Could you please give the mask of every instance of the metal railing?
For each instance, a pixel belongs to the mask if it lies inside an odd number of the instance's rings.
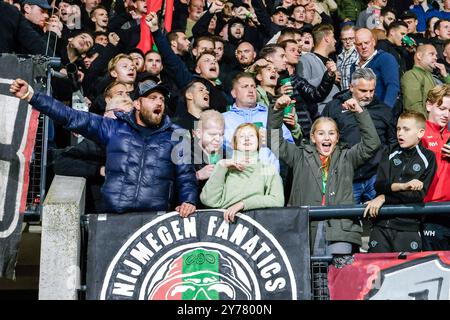
[[[406,205],[389,205],[383,206],[380,210],[379,216],[385,217],[404,216],[416,216],[443,215],[450,214],[450,202],[442,202],[440,203],[414,204]],[[330,300],[328,285],[328,269],[332,262],[333,256],[316,257],[311,256],[311,294],[312,300]],[[363,219],[365,205],[341,205],[337,206],[310,206],[302,207],[308,209],[310,220],[324,220],[334,218],[359,218]]]
[[[25,222],[40,222],[42,211],[42,203],[45,198],[47,183],[46,185],[47,169],[48,135],[49,120],[46,115],[40,114],[32,160],[30,164],[30,180],[27,196],[26,209],[24,215]],[[44,79],[45,83],[43,86],[45,88],[48,95],[52,95],[51,80],[53,72],[53,68],[58,68],[61,64],[61,59],[56,57],[35,57],[35,59],[41,59],[40,63],[46,63],[46,78]]]
[[[432,202],[434,203],[420,204],[396,205],[385,205],[380,210],[379,216],[385,217],[415,215],[441,215],[450,214],[450,202]],[[340,205],[338,206],[307,206],[301,207],[309,209],[309,215],[311,220],[324,220],[332,218],[356,218],[358,217],[363,218],[363,214],[365,205]]]
[[[311,285],[311,300],[329,300],[330,296],[328,286],[328,268],[332,261],[332,256],[325,256],[323,257],[311,257],[310,263]]]

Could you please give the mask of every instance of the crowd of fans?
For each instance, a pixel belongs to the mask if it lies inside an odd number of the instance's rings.
[[[82,176],[88,179],[87,212],[179,211],[184,218],[201,208],[223,208],[225,221],[233,222],[238,212],[260,208],[311,205],[365,204],[364,218],[358,219],[332,219],[310,224],[311,245],[314,254],[346,255],[360,251],[363,219],[372,221],[368,252],[450,250],[450,218],[443,216],[385,218],[377,214],[383,205],[450,201],[449,174],[450,147],[448,126],[450,103],[450,1],[326,0],[175,0],[170,33],[166,31],[164,9],[150,13],[145,0],[57,0],[50,4],[45,0],[0,1],[0,50],[5,53],[38,54],[61,57],[60,76],[52,78],[53,98],[38,92],[19,78],[11,86],[11,92],[51,118],[56,132],[50,142],[51,168],[55,174]],[[139,47],[150,35],[155,45],[145,53]]]

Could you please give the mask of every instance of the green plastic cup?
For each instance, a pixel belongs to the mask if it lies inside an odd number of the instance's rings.
[[[213,165],[217,164],[218,160],[219,162],[219,157],[218,153],[213,153],[209,154],[209,164],[213,164]]]
[[[285,84],[291,85],[291,78],[289,77],[285,78],[284,78],[280,80],[280,84],[283,85],[287,85]]]
[[[291,103],[286,107],[285,107],[284,111],[284,115],[287,115],[292,113],[293,106],[294,108],[296,103],[296,101],[295,100],[291,100]]]
[[[284,85],[288,85],[292,86],[291,79],[290,77],[286,77],[288,78],[284,78],[280,80],[280,84],[283,86]],[[292,95],[292,92],[286,95],[290,96]]]
[[[260,129],[263,128],[263,122],[256,122],[252,123],[258,128],[256,129]]]

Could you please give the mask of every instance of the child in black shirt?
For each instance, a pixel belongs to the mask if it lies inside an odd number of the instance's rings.
[[[415,112],[405,112],[398,118],[397,129],[397,136],[398,144],[392,146],[387,149],[380,163],[377,173],[377,179],[375,186],[378,196],[373,200],[366,202],[367,206],[364,212],[364,217],[368,214],[374,219],[369,242],[369,252],[373,253],[388,252],[421,251],[420,219],[416,217],[403,217],[385,218],[377,217],[379,210],[383,204],[401,204],[422,203],[434,176],[437,167],[434,153],[423,146],[420,141],[424,134],[426,120],[423,115]]]

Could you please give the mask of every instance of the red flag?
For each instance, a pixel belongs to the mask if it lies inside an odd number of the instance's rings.
[[[151,49],[154,42],[150,32],[149,28],[145,22],[145,16],[141,16],[141,32],[140,41],[136,48],[140,49],[145,53]],[[170,32],[171,30],[173,14],[173,8],[174,4],[173,0],[166,0],[165,2],[164,23],[165,31]],[[163,6],[163,0],[147,0],[147,12],[157,12],[161,10]]]

